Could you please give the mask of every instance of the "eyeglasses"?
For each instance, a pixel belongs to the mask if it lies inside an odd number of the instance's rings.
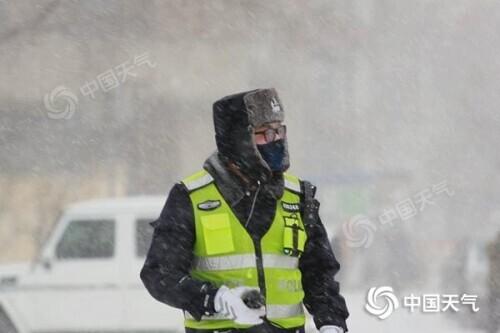
[[[277,128],[269,128],[265,130],[256,132],[253,133],[256,135],[264,136],[265,140],[265,142],[271,142],[275,140],[277,134],[280,138],[284,139],[286,136],[286,125],[283,125]]]

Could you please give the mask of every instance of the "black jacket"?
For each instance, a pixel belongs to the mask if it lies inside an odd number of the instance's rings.
[[[155,299],[171,306],[185,310],[198,319],[204,314],[214,314],[213,301],[217,288],[209,283],[191,278],[189,273],[193,256],[192,251],[195,239],[194,215],[188,192],[183,184],[177,183],[172,188],[159,218],[153,222],[154,230],[153,239],[140,275],[145,286]],[[335,325],[347,329],[345,320],[349,315],[344,298],[339,293],[339,284],[334,278],[340,267],[333,253],[324,226],[316,213],[316,222],[306,228],[308,238],[304,252],[298,261],[302,276],[302,283],[305,294],[304,305],[313,316],[317,329],[324,325]],[[255,207],[247,229],[252,238],[260,239],[267,231],[274,217],[276,206],[276,201],[283,193],[283,177],[275,179],[268,184],[264,184],[258,189],[246,188],[240,179],[225,168],[215,152],[205,163],[204,167],[213,177],[216,185],[240,221],[246,222],[256,193]]]

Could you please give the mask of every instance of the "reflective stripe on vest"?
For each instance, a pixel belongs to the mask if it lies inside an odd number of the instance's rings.
[[[204,271],[231,270],[249,268],[255,267],[256,263],[256,258],[255,254],[245,254],[241,255],[234,255],[211,257],[195,257],[193,267],[195,270]],[[298,258],[285,255],[267,254],[263,254],[263,264],[265,268],[296,269],[298,268]]]
[[[253,240],[216,187],[212,177],[203,169],[182,181],[189,190],[195,219],[195,242],[193,250],[194,258],[190,273],[193,278],[210,282],[216,286],[225,285],[231,288],[242,285],[252,287],[264,287],[266,304],[266,316],[269,321],[280,327],[288,328],[304,326],[305,318],[302,303],[304,294],[301,282],[301,273],[299,269],[299,255],[303,252],[307,236],[298,209],[300,202],[300,182],[298,178],[284,173],[285,189],[283,196],[277,201],[276,213],[269,229],[260,241],[260,252],[256,252]],[[238,325],[230,318],[224,318],[217,314],[202,317],[201,321],[197,321],[185,311],[185,326],[197,329],[221,329],[250,327],[246,325]],[[257,253],[261,253],[263,273],[259,273]],[[221,202],[214,208],[205,208],[207,202]]]
[[[304,314],[302,303],[296,303],[298,304],[286,305],[266,305],[266,315],[268,319],[276,319],[290,317],[300,316]],[[203,315],[201,320],[214,321],[233,319],[230,314],[222,315],[224,314],[216,313],[210,316]],[[185,318],[192,320],[195,318],[188,312],[184,311]]]

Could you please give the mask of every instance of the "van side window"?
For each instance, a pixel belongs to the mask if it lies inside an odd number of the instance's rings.
[[[145,257],[149,249],[152,240],[153,232],[153,227],[148,223],[152,222],[152,219],[140,219],[136,221],[136,255],[140,257]]]
[[[56,257],[60,259],[75,258],[108,258],[113,256],[115,244],[115,222],[111,220],[77,220],[69,223],[57,245],[56,250]]]

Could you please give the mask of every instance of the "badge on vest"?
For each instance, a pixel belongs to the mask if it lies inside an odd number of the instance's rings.
[[[295,203],[289,203],[282,201],[282,206],[285,211],[292,212],[298,212],[300,211],[300,207],[299,204]]]
[[[222,205],[220,200],[207,200],[197,205],[198,209],[207,211],[215,209]]]

